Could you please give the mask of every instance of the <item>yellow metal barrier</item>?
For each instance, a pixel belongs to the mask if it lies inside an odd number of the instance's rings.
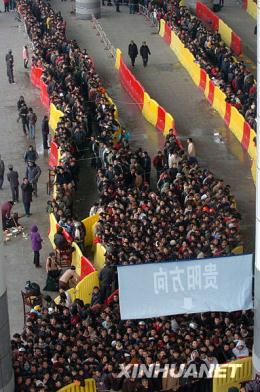
[[[94,266],[98,271],[102,269],[104,267],[105,261],[105,256],[106,250],[102,244],[98,243],[97,245],[96,243],[94,254]]]
[[[85,242],[85,245],[89,246],[92,245],[93,241],[93,227],[99,219],[99,215],[97,214],[88,217],[81,221],[84,225],[86,230]]]
[[[52,102],[50,105],[50,110],[49,125],[53,132],[53,134],[55,130],[56,130],[58,122],[59,122],[60,118],[64,116],[64,113],[56,108],[54,104]]]
[[[75,383],[70,384],[58,390],[58,392],[96,392],[96,384],[94,379],[85,379],[85,386],[83,387],[80,386]]]
[[[233,361],[227,364],[221,365],[221,370],[216,372],[213,378],[213,392],[227,392],[229,387],[239,387],[239,384],[244,381],[251,380],[252,378],[252,358],[250,357],[245,358]],[[241,365],[240,369],[237,367],[235,372],[235,367],[232,368],[233,363],[235,365]],[[219,378],[221,374],[223,378]],[[226,371],[226,375],[224,375]]]

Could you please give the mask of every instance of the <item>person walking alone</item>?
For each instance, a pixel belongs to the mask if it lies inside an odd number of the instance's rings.
[[[33,147],[32,145],[29,145],[28,149],[25,153],[24,156],[24,160],[27,165],[29,161],[35,162],[38,158],[39,157],[37,152]]]
[[[9,50],[9,51],[5,58],[7,69],[7,76],[10,84],[15,83],[14,80],[13,70],[14,66],[14,57],[12,53],[12,50]],[[8,12],[9,10],[9,6],[8,7]],[[7,3],[9,4],[9,2]]]
[[[23,46],[23,50],[22,54],[23,56],[24,68],[27,69],[29,61],[29,51],[27,46],[25,46],[27,45]]]
[[[148,63],[148,58],[150,54],[151,56],[151,54],[150,50],[145,41],[142,44],[141,48],[140,46],[140,54],[143,60],[143,66],[146,67]]]
[[[33,187],[32,186],[29,182],[27,178],[25,177],[23,180],[21,187],[22,193],[22,199],[26,216],[28,217],[31,215],[30,211],[30,207],[32,200]]]
[[[0,157],[0,190],[2,190],[2,188],[4,180],[5,166],[4,162],[1,158],[1,154]]]
[[[45,115],[42,121],[41,129],[42,133],[43,146],[44,150],[47,150],[49,148],[48,144],[49,126],[48,117],[49,116]]]
[[[34,257],[33,262],[36,268],[40,267],[40,251],[42,248],[42,241],[43,241],[38,231],[38,227],[35,225],[33,225],[31,229],[30,236],[31,241],[32,249],[34,253]]]
[[[29,135],[29,130],[28,113],[28,109],[26,103],[24,102],[25,103],[21,103],[21,106],[19,110],[19,113],[18,122],[20,118],[22,122],[22,126],[24,134],[27,135],[27,132]],[[18,104],[20,100],[19,100],[17,104],[18,107]]]
[[[13,165],[9,165],[8,167],[9,171],[7,174],[7,180],[9,181],[10,185],[13,202],[19,202],[19,176],[17,171],[13,170]]]
[[[37,186],[38,180],[41,174],[41,170],[39,166],[34,163],[36,162],[28,161],[28,165],[26,170],[25,177],[28,178],[30,184],[32,185],[34,194],[37,198]]]
[[[131,60],[131,63],[133,67],[135,66],[135,62],[136,58],[138,55],[138,51],[137,46],[134,42],[132,39],[128,47],[128,54]]]
[[[29,139],[34,139],[35,137],[35,126],[37,121],[37,117],[35,113],[34,113],[32,108],[29,108],[28,111],[28,116],[29,134]]]

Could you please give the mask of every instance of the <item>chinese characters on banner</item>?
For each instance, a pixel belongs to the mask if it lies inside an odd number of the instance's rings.
[[[159,294],[163,292],[167,293],[171,292],[176,293],[180,291],[184,292],[185,290],[189,291],[196,290],[206,290],[212,288],[218,290],[217,279],[218,274],[216,263],[206,263],[203,267],[200,265],[189,266],[185,269],[177,265],[168,271],[164,270],[160,267],[158,272],[154,272],[153,276],[154,280],[154,290],[155,294]]]
[[[188,313],[195,313],[213,311],[229,312],[253,308],[252,297],[252,255],[240,255],[236,256],[192,260],[155,263],[118,267],[120,310],[122,319],[136,319]]]

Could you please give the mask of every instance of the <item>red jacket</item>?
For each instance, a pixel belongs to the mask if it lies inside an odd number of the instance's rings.
[[[3,217],[11,218],[10,217],[11,210],[13,206],[9,201],[8,201],[4,203],[1,207],[2,218]]]

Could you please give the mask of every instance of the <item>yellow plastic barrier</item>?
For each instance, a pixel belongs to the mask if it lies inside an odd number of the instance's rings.
[[[117,107],[114,103],[110,96],[107,94],[105,94],[106,97],[108,101],[111,105],[114,105],[115,111],[115,119],[118,120],[119,116]]]
[[[158,103],[154,100],[150,98],[149,94],[145,92],[144,95],[144,103],[142,111],[142,113],[146,120],[152,124],[154,126],[155,126],[157,122],[158,108]]]
[[[240,143],[241,141],[243,136],[244,128],[244,117],[240,114],[236,108],[232,106],[231,109],[231,114],[229,127]]]
[[[96,223],[99,219],[99,215],[97,214],[88,217],[81,221],[84,225],[86,230],[85,242],[85,245],[89,246],[92,245],[93,241],[93,232],[92,228]]]
[[[160,26],[159,35],[162,37],[164,37],[165,31],[165,22],[162,18],[160,21]]]
[[[172,50],[173,50],[177,57],[180,62],[184,61],[182,58],[184,54],[184,45],[176,34],[175,32],[171,31],[171,42],[170,46]]]
[[[255,184],[256,184],[256,159],[254,159],[252,164],[251,171],[252,177]]]
[[[247,0],[247,11],[256,21],[257,17],[257,4],[252,0]]]
[[[175,127],[175,125],[174,118],[167,112],[166,111],[165,120],[165,126],[163,134],[166,136],[169,132],[169,130]]]
[[[96,384],[94,379],[85,379],[85,386],[83,387],[79,386],[75,383],[70,384],[58,390],[58,392],[96,392]]]
[[[53,132],[53,134],[55,130],[56,130],[58,122],[59,122],[60,118],[64,116],[64,113],[56,108],[54,104],[52,102],[50,105],[50,112],[49,125]]]
[[[231,47],[232,35],[232,31],[230,27],[225,23],[224,22],[223,20],[219,18],[219,27],[218,31],[221,36],[222,39],[228,47]]]
[[[74,242],[73,241],[72,245],[75,249],[75,250],[72,254],[72,261],[71,265],[75,266],[76,267],[76,271],[79,276],[81,276],[81,261],[82,253],[78,245]]]
[[[70,288],[72,289],[67,290],[67,292],[70,296],[72,303],[75,299],[79,299],[81,300],[86,304],[87,304],[91,303],[92,294],[94,286],[99,286],[99,282],[98,273],[99,272],[95,271],[86,276],[79,282],[75,288]],[[58,304],[59,302],[59,296],[54,299],[54,303]]]
[[[248,149],[248,153],[253,160],[256,160],[256,143],[255,145],[256,137],[256,133],[252,128],[250,131],[250,139]]]
[[[53,213],[52,212],[49,216],[50,227],[49,230],[49,239],[53,247],[54,248],[55,248],[54,241],[54,235],[56,234],[57,228],[57,222],[55,217]]]
[[[214,95],[213,108],[219,112],[222,118],[224,118],[226,110],[226,97],[225,93],[222,92],[219,87],[215,86]]]
[[[122,53],[120,49],[118,47],[116,50],[116,58],[115,67],[118,71],[120,69],[120,65]]]
[[[226,392],[230,386],[239,387],[239,384],[244,381],[251,380],[252,378],[252,358],[250,357],[245,358],[233,361],[227,364],[221,365],[221,370],[214,375],[213,380],[213,392]],[[234,366],[232,369],[232,364],[237,365],[242,365],[239,369],[238,366],[234,372]],[[221,377],[219,376],[224,374],[221,371],[225,372],[226,370],[226,376]]]
[[[84,303],[85,304],[90,304],[91,302],[92,295],[93,289],[96,285],[97,286],[99,287],[99,283],[98,272],[96,271],[89,274],[82,279],[77,285],[75,291],[76,289],[76,298],[81,299]]]
[[[102,244],[98,243],[97,245],[96,243],[94,254],[94,266],[98,271],[102,269],[105,263],[105,256],[106,250]]]

